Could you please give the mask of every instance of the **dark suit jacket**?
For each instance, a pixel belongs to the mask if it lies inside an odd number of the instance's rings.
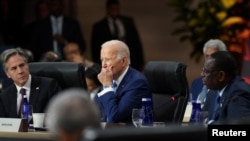
[[[132,122],[131,117],[132,109],[135,108],[141,108],[141,104],[142,98],[147,97],[152,97],[151,93],[151,89],[148,81],[143,74],[142,74],[136,70],[130,67],[129,68],[123,79],[119,85],[115,93],[112,91],[105,94],[99,97],[97,96],[96,95],[95,100],[97,103],[101,108],[103,115],[103,119],[105,120],[107,116],[110,122],[125,122],[130,123]]]
[[[124,26],[125,34],[125,39],[123,40],[128,46],[130,50],[131,64],[132,67],[138,70],[142,70],[144,66],[144,56],[142,44],[134,21],[131,17],[121,16],[119,17]],[[114,39],[109,27],[107,18],[105,17],[93,25],[92,29],[91,46],[92,60],[100,64],[100,53],[101,45],[105,42]]]
[[[220,100],[220,107],[216,112],[215,121],[219,122],[223,122],[235,120],[240,118],[250,116],[250,87],[242,78],[238,77],[235,78],[235,79],[230,82],[224,91]],[[214,105],[214,100],[213,102],[209,101]],[[207,99],[206,102],[209,102]]]
[[[42,54],[48,51],[54,50],[53,49],[53,43],[52,28],[52,24],[50,18],[51,17],[49,17],[37,24],[32,33],[31,39],[30,39],[28,48],[34,53],[34,61],[39,61],[39,58],[40,60]],[[78,43],[82,51],[85,51],[86,47],[85,45],[85,41],[81,32],[81,29],[79,23],[75,20],[71,18],[67,17],[64,17],[63,19],[62,36],[69,42],[74,42]],[[65,47],[63,46],[65,45],[60,45],[61,48]]]
[[[33,106],[33,112],[36,113],[44,113],[46,109],[46,107],[49,101],[57,92],[61,91],[61,87],[59,85],[56,80],[49,78],[32,76],[31,83],[31,89],[30,93],[29,104]],[[1,95],[0,93],[0,117],[18,118],[17,111],[17,90],[16,86],[13,84],[7,88]]]
[[[203,87],[202,77],[198,77],[196,78],[192,81],[192,83],[190,89],[191,98],[193,98],[189,100],[197,100],[197,98],[201,91]]]
[[[207,92],[206,99],[204,105],[202,109],[204,111],[208,111],[208,116],[209,120],[212,120],[213,115],[215,107],[215,103],[217,95],[218,95],[218,91],[216,90],[209,90],[208,94]]]

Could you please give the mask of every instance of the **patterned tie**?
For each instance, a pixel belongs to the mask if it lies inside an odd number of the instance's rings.
[[[117,85],[116,81],[114,79],[112,83],[112,88],[116,89]]]
[[[112,85],[113,90],[114,88],[114,92],[116,92],[117,86],[117,84],[115,80],[113,80]]]
[[[21,103],[20,104],[18,116],[21,117],[21,108],[23,107],[24,101],[24,95],[26,95],[26,90],[23,88],[21,88],[20,93],[22,96]]]

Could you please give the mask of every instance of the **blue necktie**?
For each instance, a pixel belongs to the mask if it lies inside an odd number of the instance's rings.
[[[215,117],[219,107],[220,103],[221,96],[220,96],[218,92],[216,99],[215,100],[214,110],[212,118],[212,120],[215,120]]]
[[[116,89],[117,85],[116,81],[114,79],[112,83],[112,88]]]

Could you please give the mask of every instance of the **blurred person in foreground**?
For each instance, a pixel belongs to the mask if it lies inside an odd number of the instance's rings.
[[[91,101],[88,94],[85,90],[78,88],[70,88],[72,89],[68,89],[61,92],[55,97],[51,100],[46,111],[46,118],[45,123],[48,128],[49,132],[51,132],[54,140],[57,141],[78,141],[83,140],[84,136],[84,131],[90,128],[99,128],[100,126],[100,113],[98,108],[95,104],[95,103]]]
[[[205,104],[209,102],[209,103],[214,105],[215,109],[212,115],[213,115],[208,124],[222,124],[224,123],[231,124],[226,121],[238,120],[245,117],[250,116],[250,87],[238,74],[237,63],[235,59],[229,52],[225,51],[219,51],[210,55],[205,61],[202,73],[201,73],[203,84],[207,86],[207,88],[218,92],[216,93],[212,93],[216,95],[216,100],[209,101],[208,98],[205,102]]]
[[[0,95],[0,117],[16,118],[20,117],[19,112],[22,96],[20,93],[20,91],[22,88],[26,90],[26,93],[29,105],[33,105],[33,113],[44,113],[46,107],[48,102],[55,94],[61,90],[61,87],[56,80],[50,78],[44,77],[39,77],[31,75],[29,70],[27,54],[20,48],[14,48],[12,49],[8,49],[4,51],[1,55],[1,62],[4,70],[7,76],[12,79],[14,83],[4,90]]]
[[[141,108],[141,102],[142,98],[148,97],[152,98],[150,85],[146,77],[142,73],[135,69],[130,66],[130,53],[129,48],[124,42],[117,40],[111,40],[102,44],[100,58],[101,58],[102,66],[101,72],[98,75],[98,80],[102,83],[103,89],[95,98],[95,100],[99,105],[102,111],[103,117],[103,121],[108,122],[119,122],[132,123],[131,117],[132,109],[135,108]]]
[[[193,100],[201,102],[203,105],[206,99],[206,95],[208,91],[207,87],[202,83],[202,77],[200,76],[196,78],[192,81],[192,83],[190,89],[190,96],[191,96],[190,100]],[[221,40],[217,39],[209,39],[204,45],[203,50],[204,60],[206,60],[209,56],[215,52],[220,51],[227,51],[227,46]]]

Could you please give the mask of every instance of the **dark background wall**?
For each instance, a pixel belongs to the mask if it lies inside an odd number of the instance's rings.
[[[185,62],[188,66],[187,73],[189,84],[191,84],[191,82],[195,77],[199,76],[201,71],[203,60],[198,64],[189,58],[189,54],[192,50],[192,46],[188,43],[179,42],[178,37],[174,36],[170,34],[174,27],[176,23],[173,23],[172,20],[174,18],[174,14],[173,9],[167,5],[168,0],[159,0],[155,1],[149,0],[120,0],[122,8],[122,13],[134,17],[138,30],[141,36],[142,41],[144,46],[144,52],[146,61],[155,60],[168,60],[181,61]],[[93,23],[101,18],[105,15],[105,0],[77,0],[77,18],[81,23],[83,30],[84,35],[89,47],[89,44],[91,32],[91,27]]]
[[[127,15],[134,17],[134,18],[144,46],[144,52],[146,61],[157,60],[167,60],[180,61],[185,62],[188,66],[187,73],[189,84],[191,84],[191,81],[196,77],[200,75],[201,69],[203,64],[203,60],[200,61],[200,63],[196,63],[188,57],[193,47],[187,42],[180,42],[177,36],[172,36],[171,32],[175,27],[176,23],[173,23],[172,20],[174,18],[175,14],[171,8],[167,4],[169,0],[159,0],[155,1],[149,0],[120,0],[121,4],[121,13]],[[105,0],[66,0],[65,2],[66,6],[65,11],[66,14],[76,18],[80,22],[83,34],[87,43],[87,55],[90,59],[90,41],[91,31],[93,23],[105,16]],[[23,23],[28,23],[34,20],[34,6],[37,0],[25,0],[25,5]]]

